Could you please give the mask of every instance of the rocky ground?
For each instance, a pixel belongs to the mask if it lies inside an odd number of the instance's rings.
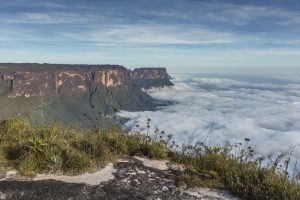
[[[133,200],[137,199],[154,200],[175,200],[179,199],[186,200],[202,199],[213,200],[223,200],[236,199],[225,192],[217,191],[206,189],[195,189],[193,190],[176,187],[175,182],[169,178],[170,168],[164,161],[152,161],[140,158],[129,158],[125,160],[120,160],[114,164],[107,167],[93,174],[85,174],[80,176],[74,177],[47,175],[39,175],[33,179],[25,179],[12,172],[8,173],[7,176],[0,181],[0,199],[14,200],[21,199],[39,199],[43,200],[50,199],[56,200],[63,199],[76,199],[80,200],[87,199],[120,200]]]

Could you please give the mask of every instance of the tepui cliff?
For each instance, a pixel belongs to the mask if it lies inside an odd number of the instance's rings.
[[[116,65],[78,65],[56,64],[14,63],[2,63],[0,66],[0,94],[2,111],[0,111],[0,119],[15,115],[23,115],[27,114],[38,113],[39,118],[61,120],[67,119],[72,122],[82,121],[82,113],[90,112],[90,106],[102,113],[109,113],[115,109],[119,109],[132,111],[143,110],[152,110],[155,106],[155,100],[145,92],[140,89],[143,88],[172,86],[165,68],[141,68],[131,71],[122,66]]]

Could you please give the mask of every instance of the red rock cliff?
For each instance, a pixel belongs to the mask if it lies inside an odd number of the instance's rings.
[[[173,86],[174,84],[170,81],[170,77],[167,72],[166,68],[137,68],[130,73],[131,77],[137,85],[144,88],[159,87]]]
[[[95,66],[97,65],[61,65],[39,64],[0,64],[0,95],[4,95],[10,97],[16,97],[23,96],[27,97],[36,96],[59,95],[65,93],[71,93],[84,92],[88,93],[93,92],[98,86],[112,87],[116,87],[120,86],[125,87],[131,82],[129,70],[121,66],[103,65]]]

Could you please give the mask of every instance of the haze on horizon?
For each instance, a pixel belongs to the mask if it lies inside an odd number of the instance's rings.
[[[175,0],[143,0],[137,1],[131,0],[91,1],[75,0],[26,0],[13,0],[0,2],[0,62],[18,62],[106,64],[120,64],[130,68],[145,66],[153,67],[158,66],[168,67],[170,72],[199,72],[203,71],[216,72],[292,73],[300,73],[300,2],[296,0],[267,0],[263,1],[255,0],[250,1],[226,0],[219,1]]]

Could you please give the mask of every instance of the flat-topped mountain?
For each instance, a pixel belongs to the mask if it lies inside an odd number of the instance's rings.
[[[167,74],[165,68],[154,68],[138,69],[131,71],[122,66],[116,65],[76,65],[60,64],[12,63],[0,63],[0,94],[2,111],[0,111],[0,119],[13,115],[21,115],[30,114],[38,112],[41,118],[45,118],[62,120],[71,118],[70,122],[82,121],[82,113],[110,113],[115,109],[119,109],[132,111],[143,110],[152,110],[155,106],[155,100],[141,89],[141,87],[147,88],[152,87],[162,87],[166,86]],[[91,112],[90,107],[93,108]]]
[[[129,85],[131,81],[130,78],[130,72],[125,68],[121,66],[109,65],[100,65],[96,66],[84,65],[61,65],[39,64],[0,64],[0,83],[1,87],[0,94],[10,97],[14,97],[23,96],[27,97],[34,96],[61,95],[68,93],[84,92],[92,94],[100,86],[112,87]]]
[[[171,86],[173,85],[170,80],[165,68],[139,68],[132,71],[126,69],[125,67],[117,65],[77,65],[55,64],[35,64],[23,63],[19,64],[13,63],[4,63],[0,65],[0,94],[6,96],[11,97],[26,96],[24,97],[36,96],[59,95],[69,93],[82,92],[93,93],[97,88],[102,86],[111,87],[116,87],[120,86],[125,87],[135,82],[138,86],[145,88]]]
[[[170,77],[167,72],[166,68],[136,68],[138,69],[134,69],[131,73],[131,77],[135,82],[137,84],[141,87],[147,89],[153,87],[160,87],[173,86],[174,84],[170,81]]]

